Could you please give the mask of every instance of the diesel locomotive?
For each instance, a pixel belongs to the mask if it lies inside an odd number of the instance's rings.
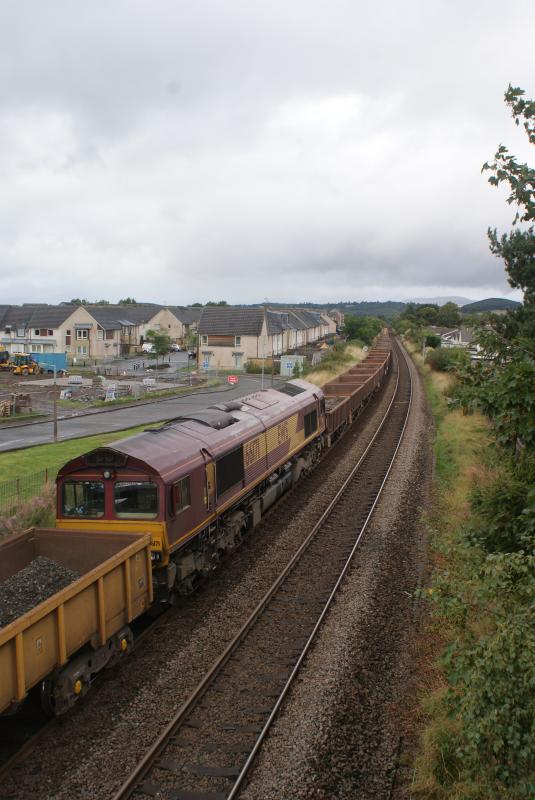
[[[313,467],[325,449],[340,435],[378,388],[390,365],[391,345],[388,335],[383,335],[362,363],[323,389],[303,380],[291,380],[277,388],[268,388],[234,400],[192,412],[107,447],[98,448],[67,463],[57,475],[57,528],[150,533],[156,603],[170,603],[178,595],[191,593],[198,581],[215,567],[223,555],[239,545],[244,535],[255,526],[275,501]]]
[[[159,427],[94,450],[68,462],[57,474],[56,529],[35,529],[3,540],[0,582],[15,574],[37,555],[45,555],[71,569],[81,577],[0,629],[0,670],[3,676],[3,689],[0,693],[0,714],[18,707],[32,687],[41,686],[41,700],[48,713],[64,713],[88,690],[98,671],[115,663],[129,651],[134,637],[132,622],[150,608],[153,612],[191,591],[214,568],[225,553],[234,549],[283,493],[315,466],[322,454],[352,422],[380,386],[391,365],[392,349],[389,335],[385,331],[361,363],[321,388],[302,380],[294,380],[172,419]]]

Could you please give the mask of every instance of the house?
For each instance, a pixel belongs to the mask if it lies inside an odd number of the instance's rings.
[[[249,360],[271,358],[273,353],[269,343],[265,308],[251,308],[214,306],[203,308],[198,325],[199,340],[198,347],[198,362],[206,368],[220,368],[243,369]]]
[[[459,327],[460,328],[441,328],[434,326],[432,329],[434,333],[440,337],[442,347],[458,347],[471,348],[474,338],[472,329]]]
[[[79,355],[83,357],[90,355],[90,334],[95,322],[84,306],[70,305],[24,304],[20,306],[4,306],[0,308],[0,347],[11,352],[42,353],[65,352],[74,356]]]
[[[343,312],[336,308],[330,310],[325,313],[335,324],[336,330],[341,330],[344,324],[345,316]]]
[[[186,309],[178,307],[166,307],[156,304],[142,303],[129,305],[95,304],[80,305],[64,304],[54,305],[29,303],[21,305],[0,305],[0,348],[12,352],[42,353],[51,352],[65,352],[72,362],[88,359],[98,360],[116,358],[139,349],[149,329],[165,332],[174,341],[183,341],[189,331],[194,328],[200,315],[200,309]]]
[[[248,362],[265,362],[285,353],[319,341],[336,326],[320,313],[295,309],[270,309],[266,307],[217,307],[204,307],[198,324],[199,340],[199,362],[206,367],[238,369],[243,369]]]

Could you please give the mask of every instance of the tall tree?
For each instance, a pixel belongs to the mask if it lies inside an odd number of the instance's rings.
[[[484,164],[482,170],[492,172],[488,182],[495,187],[503,183],[508,184],[510,192],[507,201],[510,205],[516,205],[517,209],[513,222],[514,230],[500,236],[495,228],[488,231],[491,250],[496,256],[503,259],[509,282],[512,287],[521,289],[524,294],[524,306],[535,307],[535,232],[533,224],[521,227],[515,227],[520,223],[535,223],[535,169],[517,160],[502,143],[498,148],[493,161]],[[522,123],[531,144],[535,144],[535,101],[523,99],[525,93],[521,88],[509,86],[505,94],[505,101],[510,108],[517,127]]]

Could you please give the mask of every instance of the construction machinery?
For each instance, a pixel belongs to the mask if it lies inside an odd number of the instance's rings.
[[[12,353],[7,367],[11,370],[13,374],[26,376],[30,374],[35,376],[41,372],[41,368],[37,361],[29,354],[21,353]]]

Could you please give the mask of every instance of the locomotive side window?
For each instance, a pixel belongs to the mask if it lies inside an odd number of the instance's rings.
[[[304,432],[305,438],[308,438],[312,433],[316,431],[318,426],[317,415],[317,411],[315,410],[304,416]]]
[[[104,514],[104,484],[100,481],[68,481],[63,484],[62,495],[62,513],[64,517],[102,517]]]
[[[174,484],[172,488],[172,513],[176,514],[180,512],[191,505],[190,484],[190,479],[188,475]]]
[[[216,461],[216,481],[217,495],[220,496],[238,483],[243,481],[244,477],[243,446],[240,446]]]
[[[116,517],[121,518],[134,518],[155,519],[158,513],[158,491],[157,486],[154,482],[131,481],[121,481],[114,484],[114,508]]]

